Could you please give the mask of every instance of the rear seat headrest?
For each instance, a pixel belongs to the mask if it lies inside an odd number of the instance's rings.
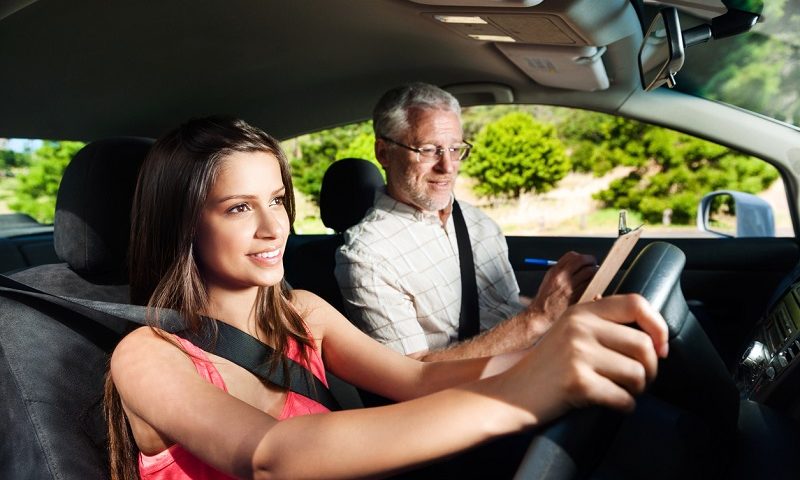
[[[325,226],[337,232],[342,232],[361,221],[368,209],[372,207],[376,190],[384,187],[384,180],[377,166],[366,160],[354,158],[347,158],[335,162],[330,165],[324,175],[321,186],[320,195],[320,216]]]
[[[130,211],[139,169],[153,141],[145,138],[121,137],[92,142],[79,151],[65,170],[58,192],[54,225],[54,245],[58,257],[78,273],[104,275],[113,274],[126,275],[130,225]]]

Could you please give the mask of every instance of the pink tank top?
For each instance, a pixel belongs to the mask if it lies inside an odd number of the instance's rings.
[[[152,480],[168,480],[191,479],[195,480],[218,479],[228,479],[232,478],[204,463],[179,445],[175,444],[152,457],[139,453],[139,471],[141,479]],[[175,337],[189,354],[199,375],[212,384],[227,392],[226,386],[222,377],[205,352],[187,340],[179,337]],[[297,416],[330,411],[326,407],[311,399],[289,391],[278,421]],[[323,363],[316,349],[311,349],[307,368],[327,386]],[[287,356],[297,362],[302,363],[297,342],[289,341]]]

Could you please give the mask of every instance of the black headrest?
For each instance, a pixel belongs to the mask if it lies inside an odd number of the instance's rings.
[[[322,182],[320,194],[320,215],[325,226],[337,232],[342,232],[361,221],[366,212],[373,204],[376,190],[384,186],[384,180],[377,166],[366,160],[354,158],[347,158],[332,163],[324,175]]]
[[[54,225],[54,243],[57,256],[77,272],[100,275],[126,272],[130,225],[130,211],[139,169],[142,162],[154,140],[144,138],[122,137],[91,142],[78,152],[66,169],[58,191]]]

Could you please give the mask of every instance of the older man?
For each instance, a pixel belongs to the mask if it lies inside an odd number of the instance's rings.
[[[395,350],[425,360],[457,359],[484,356],[523,349],[532,345],[580,294],[594,273],[595,257],[570,252],[566,254],[547,273],[536,297],[525,308],[521,303],[504,236],[497,224],[479,210],[463,202],[459,203],[469,235],[475,267],[481,333],[467,341],[457,342],[461,305],[461,274],[453,214],[453,190],[460,164],[470,153],[471,145],[464,140],[458,102],[451,94],[433,85],[416,83],[389,90],[378,102],[373,115],[376,157],[386,171],[387,183],[385,191],[377,193],[374,205],[361,222],[345,232],[345,243],[337,253],[336,277],[350,316],[365,332]]]

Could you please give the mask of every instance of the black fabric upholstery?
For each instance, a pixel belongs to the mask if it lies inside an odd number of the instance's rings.
[[[0,238],[0,272],[10,272],[27,266],[25,259],[15,243],[5,238]]]
[[[109,355],[120,336],[68,310],[27,297],[5,293],[0,296],[0,478],[29,479],[99,479],[108,478],[105,424],[102,415],[103,382]],[[79,152],[68,167],[58,193],[54,238],[58,254],[66,263],[38,266],[13,274],[16,280],[55,294],[122,303],[128,303],[126,260],[129,230],[129,213],[138,170],[152,141],[146,139],[118,138],[91,143]]]
[[[60,262],[53,248],[52,227],[38,223],[35,219],[26,214],[18,213],[0,214],[0,230],[7,236],[0,239],[0,272],[11,273],[33,265],[37,265]]]
[[[376,191],[384,186],[384,180],[377,166],[364,159],[348,158],[334,162],[328,169],[323,178],[320,195],[320,214],[323,224],[337,233],[309,239],[290,238],[286,256],[286,278],[293,287],[311,291],[327,301],[344,315],[346,314],[340,291],[334,275],[336,250],[343,244],[343,232],[360,221],[373,204]]]
[[[125,265],[127,254],[131,204],[139,167],[152,142],[148,139],[126,137],[102,140],[91,143],[78,152],[65,171],[59,190],[56,206],[54,240],[57,255],[73,269],[78,272],[96,275],[113,272],[125,275],[125,270],[120,270],[120,265]]]
[[[41,241],[27,242],[19,246],[19,250],[28,265],[41,265],[53,263],[58,263],[59,259],[56,254],[54,249],[53,242],[47,240]]]
[[[102,414],[102,387],[108,356],[115,342],[114,338],[103,337],[84,319],[67,311],[27,300],[0,297],[0,395],[3,406],[0,410],[0,477],[19,479],[71,478],[92,479],[107,478],[105,430]]]
[[[368,209],[372,207],[376,190],[384,186],[384,180],[378,168],[372,163],[366,160],[354,158],[347,158],[335,162],[328,168],[323,178],[320,193],[320,213],[321,219],[326,226],[338,233],[343,232],[360,221],[364,216]]]
[[[311,291],[322,298],[345,316],[346,313],[340,291],[334,275],[335,261],[335,254],[337,250],[343,243],[342,235],[338,233],[333,235],[319,235],[309,239],[305,238],[291,237],[287,247],[285,259],[285,277],[289,284],[294,288]]]
[[[35,286],[44,291],[58,295],[68,296],[118,303],[129,303],[129,285],[115,282],[107,283],[96,281],[96,277],[87,278],[87,274],[80,274],[71,269],[66,263],[43,265],[25,269],[10,276],[16,280],[29,285]],[[113,275],[115,281],[118,275]],[[106,277],[100,275],[101,279]]]

